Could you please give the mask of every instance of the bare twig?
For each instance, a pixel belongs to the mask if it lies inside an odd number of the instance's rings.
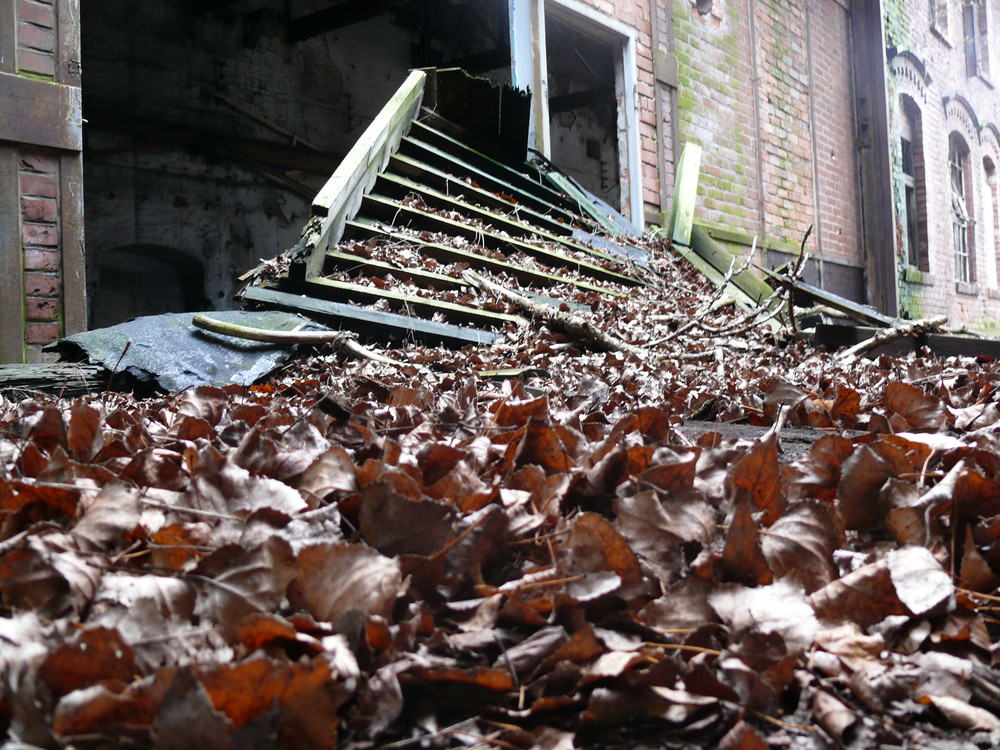
[[[905,322],[890,328],[880,329],[871,337],[840,352],[836,355],[836,359],[845,364],[849,364],[853,362],[861,355],[886,343],[900,339],[919,335],[929,331],[940,329],[947,321],[947,316],[937,316],[933,318]]]
[[[595,345],[605,350],[626,352],[641,357],[647,356],[644,350],[602,330],[580,316],[564,312],[552,307],[538,303],[512,290],[497,284],[471,271],[467,271],[463,273],[464,280],[483,291],[495,294],[506,299],[523,311],[534,317],[556,326],[574,337]]]
[[[388,358],[371,351],[358,343],[352,332],[340,331],[280,331],[256,328],[220,321],[203,314],[196,314],[191,321],[194,326],[212,332],[237,338],[281,345],[306,344],[316,345],[329,344],[357,358],[395,366],[405,366],[405,363]]]

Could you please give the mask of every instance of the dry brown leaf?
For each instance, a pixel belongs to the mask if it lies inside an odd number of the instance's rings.
[[[726,535],[726,541],[718,567],[724,580],[737,582],[749,586],[766,585],[773,582],[773,574],[763,553],[760,533],[750,513],[750,501],[744,500],[737,504],[732,520]]]
[[[844,537],[836,511],[828,504],[817,501],[803,501],[793,505],[762,535],[761,544],[763,554],[775,576],[779,578],[788,577],[802,585],[808,594],[832,581],[837,573],[833,561],[833,554],[843,543]]]
[[[344,618],[355,612],[362,616],[377,615],[387,616],[396,600],[402,583],[398,561],[381,555],[377,550],[365,546],[342,543],[328,543],[308,546],[300,552],[295,567],[298,579],[289,590],[289,600],[293,606],[303,608],[319,620],[337,625]]]

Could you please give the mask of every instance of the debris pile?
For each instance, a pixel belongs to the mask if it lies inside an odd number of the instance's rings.
[[[847,363],[797,340],[784,341],[758,317],[734,307],[662,248],[651,245],[653,265],[666,281],[607,302],[580,297],[570,312],[628,346],[616,353],[565,332],[558,320],[506,326],[494,344],[454,350],[409,343],[388,352],[394,363],[322,354],[298,359],[272,381],[256,386],[201,387],[142,401],[110,391],[72,400],[40,397],[0,405],[0,505],[5,513],[0,558],[1,719],[11,737],[40,747],[500,747],[881,746],[990,747],[1000,741],[1000,671],[995,670],[1000,559],[1000,429],[996,362],[883,357]],[[783,433],[815,427],[812,443],[785,453]],[[510,301],[470,284],[468,295],[513,315]]]

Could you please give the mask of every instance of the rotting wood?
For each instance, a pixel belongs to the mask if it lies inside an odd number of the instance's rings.
[[[377,212],[388,222],[398,221],[402,217],[417,220],[437,231],[441,231],[468,239],[500,251],[517,249],[551,264],[573,269],[597,279],[633,286],[646,285],[643,280],[601,267],[593,263],[562,254],[516,238],[481,229],[459,221],[411,206],[407,206],[379,195],[371,194],[364,197],[373,215]]]
[[[947,316],[938,316],[933,318],[902,322],[890,328],[879,329],[873,336],[836,354],[835,357],[842,362],[849,364],[865,353],[889,342],[920,335],[935,330],[939,330],[947,321]]]
[[[21,398],[24,391],[36,391],[54,395],[75,396],[104,390],[107,386],[110,373],[101,366],[82,363],[30,363],[0,365],[0,395],[7,397],[14,395]]]
[[[404,196],[411,192],[419,193],[426,203],[434,202],[439,207],[446,207],[463,212],[471,219],[476,219],[498,231],[504,231],[517,238],[536,238],[566,247],[572,251],[619,263],[617,259],[602,251],[578,243],[567,237],[554,234],[544,229],[526,224],[514,216],[504,215],[472,204],[453,196],[442,193],[427,186],[399,176],[384,174],[380,176],[379,190],[384,182],[397,187],[396,193]],[[511,204],[508,209],[516,209],[516,204]]]
[[[294,256],[290,275],[299,279],[305,279],[318,274],[322,266],[326,249],[341,238],[345,221],[353,216],[360,206],[364,193],[369,190],[410,126],[421,102],[426,74],[421,71],[412,71],[405,81],[368,127],[314,199],[312,209],[314,218],[320,218],[319,222],[308,222]]]
[[[564,200],[557,193],[543,197],[522,187],[516,186],[507,179],[518,174],[501,173],[486,170],[473,164],[460,156],[419,139],[411,132],[400,144],[400,153],[424,163],[430,163],[445,169],[454,169],[456,173],[467,174],[482,187],[486,187],[499,193],[517,194],[519,202],[540,212],[545,213],[557,220],[561,219],[569,226],[579,219],[564,204]]]
[[[699,180],[702,148],[698,144],[687,142],[683,147],[676,174],[674,194],[668,228],[668,235],[672,242],[687,246],[691,245],[695,205]]]
[[[425,255],[446,263],[467,263],[477,268],[487,268],[495,271],[509,274],[523,282],[548,286],[564,284],[585,290],[597,292],[606,295],[620,297],[627,296],[622,292],[606,288],[586,281],[573,279],[542,271],[538,271],[505,261],[447,245],[428,241],[419,237],[392,231],[377,223],[360,219],[347,222],[347,226],[365,236],[377,236],[387,238],[395,242],[410,243],[420,248]]]
[[[861,323],[884,327],[889,327],[897,325],[903,321],[883,314],[869,306],[857,303],[828,291],[814,286],[800,280],[791,280],[785,275],[761,268],[761,272],[778,285],[794,291],[796,304],[820,304],[836,310]]]
[[[464,285],[461,281],[450,276],[414,268],[396,265],[345,252],[327,251],[327,264],[338,267],[348,274],[357,271],[373,275],[387,274],[400,279],[408,280],[418,286],[435,289],[452,289]]]
[[[195,314],[192,319],[192,323],[195,327],[215,333],[242,339],[281,345],[306,344],[315,346],[329,344],[336,350],[344,352],[360,359],[370,360],[378,363],[399,366],[406,364],[377,354],[359,344],[354,333],[346,331],[281,331],[256,328],[217,320],[203,314]]]
[[[573,232],[569,225],[531,207],[500,191],[492,192],[423,162],[398,152],[390,158],[390,169],[392,173],[419,181],[449,195],[455,194],[472,196],[477,203],[498,210],[511,212],[516,216],[523,215],[534,224],[545,227],[552,233],[569,235]]]
[[[518,327],[527,322],[518,316],[484,310],[465,305],[441,301],[431,297],[421,297],[369,286],[317,277],[304,282],[289,281],[284,288],[290,291],[298,291],[312,297],[337,301],[360,301],[364,303],[372,303],[383,300],[409,311],[423,311],[426,315],[440,314],[453,322],[457,320],[473,323],[499,327],[508,322]]]
[[[535,172],[530,176],[519,169],[498,160],[473,148],[439,129],[430,126],[422,121],[417,121],[409,137],[439,148],[450,148],[464,155],[459,159],[481,171],[487,171],[498,176],[502,175],[518,192],[528,192],[555,206],[565,205],[567,199],[557,191],[542,181],[542,174]]]
[[[312,298],[279,290],[251,286],[244,291],[244,299],[253,304],[299,312],[311,317],[350,326],[355,331],[387,338],[418,337],[430,343],[442,343],[450,345],[487,344],[494,342],[498,334],[485,330],[439,322],[392,312],[376,310],[323,299]]]
[[[528,314],[560,329],[577,339],[610,351],[624,352],[643,358],[649,356],[646,351],[606,332],[601,330],[580,316],[565,312],[545,304],[536,302],[517,292],[490,281],[472,271],[467,271],[462,275],[469,283],[484,291],[495,294],[511,302]]]

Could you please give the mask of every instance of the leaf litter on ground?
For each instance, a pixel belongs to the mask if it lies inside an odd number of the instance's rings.
[[[734,327],[743,314],[726,304],[703,307],[714,295],[689,269],[661,253],[659,281],[618,300],[575,291],[594,324],[646,352],[600,352],[543,325],[509,329],[495,346],[452,350],[408,344],[391,352],[404,368],[321,353],[301,358],[273,380],[253,387],[204,387],[144,400],[109,392],[71,400],[43,397],[0,401],[0,677],[0,720],[10,740],[40,747],[439,747],[568,748],[579,747],[993,747],[1000,741],[1000,414],[996,389],[1000,364],[985,359],[882,356],[849,364],[764,326]],[[808,450],[786,453],[781,431],[805,427],[816,432]],[[477,371],[530,368],[520,380],[484,380]],[[469,287],[467,299],[496,302]]]

